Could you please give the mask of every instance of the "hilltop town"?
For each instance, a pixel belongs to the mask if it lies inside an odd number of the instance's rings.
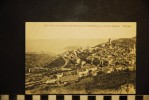
[[[133,82],[135,81],[136,63],[136,37],[132,37],[134,38],[123,38],[114,40],[108,39],[106,43],[104,43],[97,45],[93,47],[82,48],[78,48],[74,50],[67,51],[55,57],[53,57],[47,58],[50,56],[46,56],[46,58],[42,58],[42,61],[40,60],[41,63],[34,66],[34,64],[29,64],[32,63],[36,60],[35,57],[31,57],[26,57],[26,60],[31,62],[26,62],[26,78],[25,83],[26,93],[33,93],[38,94],[40,90],[40,93],[55,94],[63,93],[61,94],[71,93],[75,94],[84,93],[92,93],[91,87],[93,89],[94,89],[91,85],[87,85],[87,83],[97,82],[97,85],[93,85],[96,86],[100,89],[105,89],[102,87],[108,87],[101,84],[103,83],[96,80],[96,78],[101,77],[101,81],[104,76],[106,80],[109,76],[116,75],[120,76],[119,79],[123,76],[126,80],[128,82],[118,83],[111,83],[114,84],[119,88],[126,85],[126,83],[135,88],[135,84]],[[95,93],[99,93],[97,88],[96,87],[96,92],[92,92]],[[28,56],[32,56],[33,54],[28,54]],[[109,89],[113,89],[112,85]],[[83,88],[85,92],[80,92],[78,91],[83,91]],[[37,56],[38,54],[34,54],[34,56]],[[133,93],[136,91],[132,89]],[[32,58],[32,59],[29,60],[28,58]],[[127,75],[131,75],[127,77],[126,78]],[[85,85],[85,88],[82,87]],[[36,63],[38,63],[38,59]],[[32,60],[34,58],[33,62]]]

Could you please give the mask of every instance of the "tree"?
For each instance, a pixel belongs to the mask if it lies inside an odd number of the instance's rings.
[[[90,94],[94,91],[95,87],[95,83],[93,82],[93,78],[91,77],[87,77],[83,79],[82,79],[79,84],[79,86],[80,86],[84,89],[87,94]]]

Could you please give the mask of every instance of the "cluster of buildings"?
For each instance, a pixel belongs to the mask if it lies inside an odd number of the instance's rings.
[[[84,76],[91,75],[96,76],[98,71],[97,68],[97,66],[93,65],[84,65],[86,66],[81,67],[83,68],[77,69],[77,73],[78,77],[83,77]]]
[[[115,44],[112,43],[110,38],[109,41],[107,43],[103,43],[95,47],[91,47],[86,49],[82,49],[82,48],[76,50],[65,52],[64,54],[67,59],[72,61],[77,65],[81,66],[81,67],[85,65],[86,64],[97,65],[101,67],[108,66],[125,65],[134,65],[136,62],[136,47],[135,42],[133,46],[123,47],[123,45],[119,43]]]
[[[99,71],[101,71],[107,73],[111,73],[112,71],[125,70],[128,68],[130,70],[135,70],[136,68],[135,63],[136,65],[136,46],[134,42],[133,46],[131,46],[128,44],[127,44],[124,46],[121,44],[120,43],[114,44],[110,41],[112,40],[110,39],[107,41],[109,42],[103,43],[95,47],[91,47],[86,49],[82,49],[82,48],[64,53],[65,57],[70,60],[74,61],[75,64],[80,66],[79,67],[77,70],[77,74],[79,77],[86,76],[87,76],[91,68],[93,67],[96,70],[92,70],[94,73],[93,75],[97,75],[95,73],[94,71],[98,72],[99,70],[96,69],[103,69]],[[84,54],[85,55],[81,55],[86,59],[82,59],[80,56],[80,54]],[[124,41],[120,40],[122,41],[120,42],[126,42]],[[129,46],[126,46],[127,45]]]
[[[123,47],[123,45],[118,44],[114,44],[110,41],[112,40],[110,38],[107,43],[103,43],[97,46],[93,47],[89,47],[85,49],[80,48],[80,49],[65,52],[62,56],[65,61],[65,62],[68,61],[64,64],[66,65],[70,62],[75,66],[77,66],[75,70],[71,70],[71,68],[65,68],[65,66],[64,66],[60,69],[56,69],[52,71],[61,70],[62,70],[62,72],[55,74],[51,75],[53,76],[42,83],[47,84],[61,85],[64,85],[70,82],[70,81],[74,82],[78,80],[80,78],[86,76],[96,76],[98,72],[110,73],[114,71],[124,70],[128,69],[131,70],[135,70],[136,68],[135,64],[136,62],[136,48],[135,43],[133,46]],[[49,71],[48,70],[47,68],[30,68],[29,71],[29,73],[33,72],[37,70],[45,71]]]

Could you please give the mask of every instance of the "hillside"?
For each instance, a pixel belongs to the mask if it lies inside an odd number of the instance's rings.
[[[52,61],[55,57],[52,56],[47,54],[43,54],[31,53],[27,53],[25,59],[25,61],[26,59],[25,64],[27,68],[38,67],[44,67]]]
[[[109,42],[104,43],[105,45],[106,46],[102,46],[102,44],[100,44],[96,46],[88,48],[81,50],[83,49],[79,49],[75,50],[75,54],[74,51],[69,51],[66,53],[67,57],[66,57],[69,61],[69,66],[71,66],[77,64],[77,59],[80,59],[81,62],[80,63],[84,61],[89,64],[93,64],[97,66],[98,65],[102,62],[101,61],[100,59],[104,59],[103,63],[105,63],[101,66],[106,66],[109,61],[109,59],[113,59],[114,61],[113,60],[113,64],[118,63],[125,64],[125,63],[130,61],[134,59],[135,55],[130,55],[131,50],[134,48],[134,44],[136,44],[136,37],[132,37],[134,38],[122,38],[114,40],[111,41],[111,43],[112,49],[109,48],[111,48],[108,43]],[[119,59],[120,57],[123,60],[114,60],[114,59]],[[126,61],[122,61],[124,60],[123,59],[126,59]]]
[[[99,59],[97,59],[98,57],[102,58],[106,58],[105,59],[109,56],[112,56],[114,60],[115,59],[119,57],[123,58],[125,56],[123,55],[124,53],[126,54],[129,52],[125,50],[129,49],[127,48],[133,48],[133,46],[136,42],[136,37],[132,37],[134,38],[124,38],[113,40],[112,39],[111,43],[113,47],[116,46],[123,48],[125,52],[121,51],[117,52],[117,53],[113,51],[109,51],[103,52],[105,51],[101,50],[103,48],[107,50],[110,48],[106,46],[105,47],[101,47],[102,44],[100,44],[96,46],[82,50],[80,48],[76,49],[78,48],[71,46],[64,49],[68,49],[68,51],[64,53],[60,54],[55,57],[45,54],[37,54],[33,53],[29,54],[26,54],[26,67],[30,68],[31,67],[46,67],[48,68],[61,67],[65,65],[68,69],[69,67],[74,68],[77,63],[77,59],[80,59],[81,62],[76,66],[80,66],[80,65],[82,61],[84,61],[89,64],[91,64],[91,57],[92,58],[94,58],[94,62],[93,60],[92,64],[98,65],[100,63]],[[104,62],[105,66],[107,64],[106,59]],[[74,51],[72,49],[74,48],[75,50],[75,54]],[[108,45],[108,43],[106,43],[104,44]],[[117,62],[122,62],[120,61],[119,61]],[[126,47],[127,49],[125,49]],[[65,54],[65,58],[64,56]],[[70,49],[72,50],[69,50]]]
[[[134,38],[122,38],[117,40],[113,40],[112,43],[114,45],[116,45],[126,47],[133,47],[134,43],[136,43],[136,37],[132,37]]]
[[[98,45],[90,47],[89,46],[85,48],[80,47],[80,48],[71,47],[71,46],[65,49],[69,49],[67,51],[61,54],[53,56],[45,54],[29,53],[26,54],[26,80],[27,86],[26,84],[26,89],[35,93],[38,93],[39,90],[45,93],[52,93],[50,94],[57,93],[55,94],[64,93],[83,93],[88,94],[95,93],[99,94],[110,93],[118,93],[122,94],[131,93],[135,93],[136,85],[136,51],[135,47],[136,41],[136,37],[132,37],[134,38],[123,38],[110,41],[110,39],[106,41],[108,42],[103,43],[99,43]],[[28,83],[32,83],[31,87]],[[45,68],[40,68],[40,67],[44,67]],[[37,68],[32,68],[35,67]]]
[[[58,58],[52,61],[48,64],[45,66],[48,68],[60,67],[64,65],[65,63],[64,59],[62,57],[58,57]]]

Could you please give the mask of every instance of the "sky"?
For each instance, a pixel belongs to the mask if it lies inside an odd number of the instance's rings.
[[[65,51],[65,48],[71,47],[72,46],[73,48],[82,46],[86,47],[89,46],[91,47],[97,45],[101,43],[107,42],[109,38],[113,39],[122,38],[131,38],[135,36],[136,36],[136,23],[134,22],[26,22],[25,28],[26,42],[26,51],[29,52],[39,52],[43,51],[55,53],[57,54],[61,53]]]
[[[26,39],[90,39],[107,38],[128,38],[136,36],[136,23],[134,22],[26,22]]]

